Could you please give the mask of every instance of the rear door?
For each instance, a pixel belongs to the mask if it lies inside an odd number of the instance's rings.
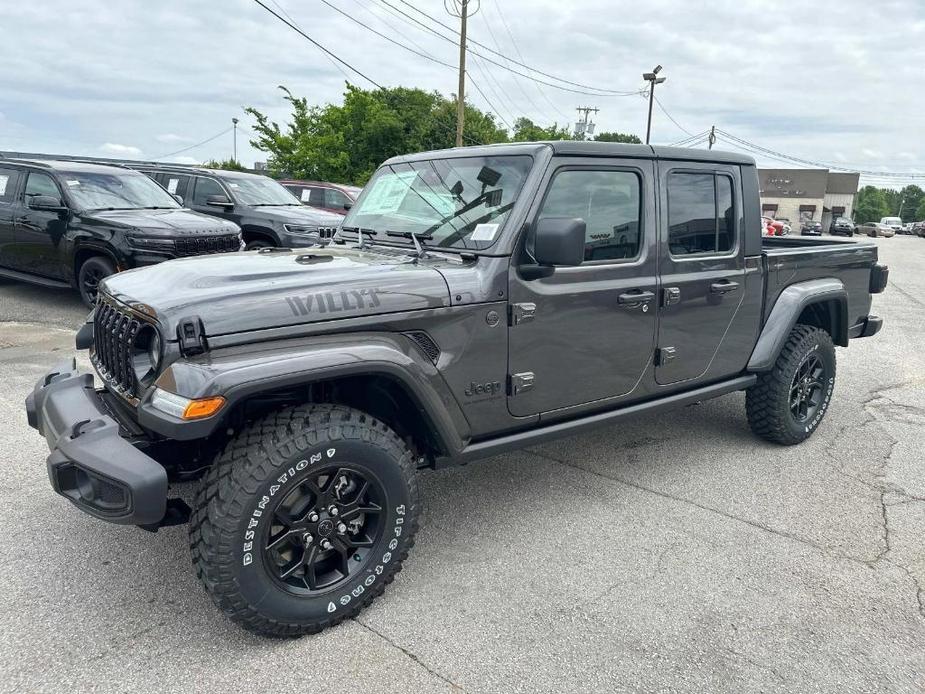
[[[695,381],[706,375],[723,343],[745,296],[745,265],[740,234],[742,211],[740,176],[738,166],[662,161],[658,163],[661,187],[660,271],[662,286],[659,310],[658,349],[656,353],[656,382],[663,385]],[[710,370],[710,379],[729,375]]]
[[[18,255],[15,253],[14,220],[18,211],[16,202],[20,173],[18,169],[0,167],[0,266],[17,270]]]
[[[657,290],[654,163],[650,160],[602,159],[590,166],[588,158],[557,159],[544,184],[545,197],[534,206],[531,228],[542,217],[582,218],[587,226],[584,264],[574,267],[558,267],[549,278],[527,279],[512,265],[510,279],[509,376],[508,409],[514,416],[526,416],[631,395],[637,388],[652,360],[656,321],[655,299]]]

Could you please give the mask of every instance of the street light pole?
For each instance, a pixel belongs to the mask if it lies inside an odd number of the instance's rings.
[[[666,81],[667,77],[658,77],[657,75],[662,69],[662,65],[657,65],[652,72],[643,73],[643,79],[650,83],[649,92],[649,99],[646,138],[645,142],[649,145],[650,139],[655,85]]]
[[[233,117],[232,119],[233,125],[233,161],[237,163],[237,154],[236,139],[238,119]]]

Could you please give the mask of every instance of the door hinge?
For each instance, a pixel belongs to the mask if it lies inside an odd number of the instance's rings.
[[[509,325],[514,326],[531,321],[535,318],[536,308],[536,303],[519,303],[510,305],[509,318]]]
[[[535,377],[533,372],[522,372],[524,373],[513,374],[508,377],[508,395],[515,396],[519,394],[530,390],[534,387]]]
[[[669,307],[678,304],[681,300],[681,292],[679,287],[667,287],[663,289],[662,302],[662,307]]]
[[[655,358],[655,366],[664,366],[668,364],[676,358],[676,349],[673,347],[665,347],[656,349]]]

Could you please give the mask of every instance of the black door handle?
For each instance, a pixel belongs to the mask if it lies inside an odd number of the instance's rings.
[[[634,291],[621,294],[618,297],[618,304],[625,306],[629,308],[634,308],[654,300],[655,296],[654,292],[648,291]]]
[[[728,281],[722,281],[711,284],[710,291],[715,294],[722,294],[735,291],[739,288],[739,283]]]

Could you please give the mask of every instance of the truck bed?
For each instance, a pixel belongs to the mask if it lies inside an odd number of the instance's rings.
[[[878,258],[878,249],[875,242],[867,240],[816,238],[796,236],[781,237],[762,237],[762,255],[766,273],[767,289],[765,296],[765,312],[769,311],[776,301],[781,291],[791,284],[812,279],[835,278],[842,282],[848,294],[848,317],[851,325],[868,315],[871,303],[870,289],[871,271]]]

